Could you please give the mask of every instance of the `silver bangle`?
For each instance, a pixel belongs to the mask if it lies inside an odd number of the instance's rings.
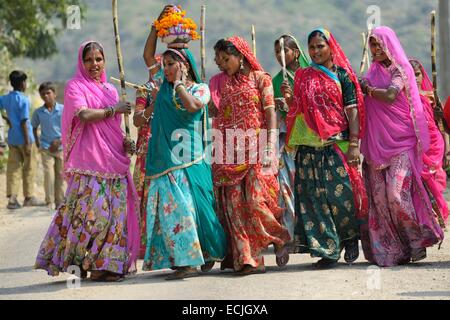
[[[158,67],[160,64],[161,63],[157,62],[146,69],[150,70],[148,71],[150,71]]]
[[[145,109],[142,113],[142,117],[148,122],[149,120],[153,119],[153,113],[154,115],[153,111],[150,116],[147,118],[145,115]]]

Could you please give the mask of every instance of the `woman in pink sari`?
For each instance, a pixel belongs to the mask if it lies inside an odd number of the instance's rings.
[[[422,64],[417,59],[410,59],[410,62],[413,67],[416,79],[428,126],[430,138],[430,145],[429,150],[425,153],[423,158],[424,162],[422,177],[428,190],[432,195],[432,204],[437,206],[436,211],[441,219],[440,222],[443,226],[447,222],[448,214],[448,206],[443,194],[446,188],[446,181],[447,175],[443,168],[443,160],[445,149],[445,141],[436,123],[434,115],[434,104],[433,85]]]
[[[127,156],[127,149],[131,145],[126,143],[120,126],[122,113],[130,113],[131,109],[129,103],[119,103],[118,93],[114,86],[106,82],[105,63],[103,48],[99,43],[91,41],[81,44],[78,55],[78,63],[75,76],[66,84],[62,120],[62,140],[64,155],[64,170],[68,185],[64,202],[58,209],[38,252],[35,268],[46,270],[49,275],[55,276],[73,266],[80,268],[82,278],[87,277],[87,271],[91,271],[91,281],[119,281],[127,273],[136,270],[135,264],[139,249],[139,229],[136,211],[137,196],[129,170],[130,160]]]
[[[374,29],[370,39],[370,47],[374,62],[362,83],[362,89],[365,94],[366,120],[366,134],[362,139],[361,150],[365,158],[363,169],[365,173],[367,190],[369,198],[369,222],[362,230],[362,243],[366,259],[380,266],[392,266],[426,258],[426,248],[441,241],[444,236],[421,178],[423,167],[423,158],[429,147],[429,136],[425,113],[422,105],[413,70],[396,34],[390,28],[382,26]]]

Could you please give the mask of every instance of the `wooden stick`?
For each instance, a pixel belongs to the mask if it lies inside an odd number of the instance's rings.
[[[365,67],[366,62],[367,50],[368,45],[369,41],[370,33],[370,29],[367,34],[367,37],[365,33],[361,33],[364,38],[364,43],[362,57],[360,67],[360,74],[361,76],[363,72]]]
[[[433,91],[436,104],[436,107],[442,110],[442,106],[437,92],[437,78],[436,57],[436,45],[435,47],[436,41],[436,16],[435,18],[436,13],[434,9],[430,14],[431,14],[431,61],[432,73]]]
[[[370,57],[369,50],[366,50],[366,69],[369,70],[371,65],[371,62]]]
[[[254,56],[256,57],[256,37],[255,28],[253,24],[252,24],[251,28],[252,40],[252,48]]]
[[[202,4],[201,9],[201,18],[200,23],[201,41],[200,45],[201,55],[201,79],[204,84],[206,80],[205,61],[206,54],[205,43],[205,16],[206,6]]]
[[[148,92],[152,92],[152,90],[147,88],[147,87],[142,86],[132,83],[125,81],[125,85],[128,87],[133,88],[137,90],[142,90]],[[121,82],[121,80],[114,77],[110,77],[110,81],[111,79],[112,81],[120,84]]]
[[[279,41],[280,47],[280,51],[282,66],[282,70],[283,78],[284,82],[287,78],[286,69],[286,67],[285,52],[284,39],[282,36]]]
[[[443,110],[441,102],[438,95],[437,86],[438,85],[437,80],[436,54],[436,13],[434,9],[430,14],[431,22],[430,21],[431,29],[431,61],[432,73],[433,91],[435,102],[434,112],[435,118],[435,122],[444,138],[444,141],[446,141],[446,129],[448,129],[447,125],[443,119]],[[443,160],[444,165],[446,161],[447,148],[445,148]]]
[[[120,43],[120,39],[118,21],[117,0],[112,0],[113,20],[115,40],[116,50],[120,77],[121,91],[121,101],[126,103],[126,92],[125,77],[123,63],[121,48]],[[124,114],[125,129],[126,135],[126,139],[132,143],[133,143],[130,136],[129,118],[128,114]]]
[[[360,73],[361,75],[364,71],[365,67],[365,63],[367,63],[367,53],[363,58],[363,60],[361,62],[362,64],[364,59],[364,66],[362,70],[360,66]],[[364,49],[366,38],[366,33],[364,32],[361,33],[362,39],[362,46]]]

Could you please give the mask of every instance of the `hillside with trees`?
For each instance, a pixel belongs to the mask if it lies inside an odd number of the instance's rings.
[[[306,35],[316,27],[327,27],[335,36],[344,49],[355,69],[359,69],[362,47],[361,32],[366,31],[367,9],[369,5],[379,5],[381,16],[381,24],[391,26],[398,34],[408,55],[422,59],[426,68],[430,71],[430,38],[429,15],[430,11],[438,8],[438,0],[382,0],[378,1],[372,0],[353,1],[339,0],[233,0],[226,1],[195,0],[180,0],[175,4],[180,4],[195,21],[199,23],[200,5],[205,4],[207,25],[206,33],[207,59],[206,64],[207,78],[217,72],[213,59],[213,46],[218,39],[236,34],[243,36],[250,41],[251,24],[255,24],[257,43],[257,55],[265,69],[273,75],[279,68],[273,54],[273,43],[276,37],[284,33],[294,34],[306,50]],[[56,46],[59,52],[47,59],[32,60],[28,59],[15,60],[17,65],[24,65],[31,69],[38,81],[51,80],[64,82],[72,75],[76,61],[77,50],[82,41],[89,39],[99,40],[105,46],[108,66],[108,74],[113,76],[118,74],[115,52],[111,11],[111,1],[107,0],[83,1],[86,5],[83,13],[85,17],[80,30],[63,30],[57,39]],[[146,81],[147,73],[142,57],[142,50],[152,22],[158,15],[167,1],[128,0],[119,2],[119,20],[126,75],[127,80],[139,83]],[[191,42],[191,48],[199,61],[199,41]],[[164,44],[159,44],[158,52],[164,50]]]

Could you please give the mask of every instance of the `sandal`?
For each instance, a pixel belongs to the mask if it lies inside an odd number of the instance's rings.
[[[261,274],[266,272],[265,269],[264,264],[263,266],[253,267],[250,265],[245,265],[241,270],[236,272],[235,275],[240,276],[244,276],[254,274]]]
[[[205,272],[209,272],[213,267],[215,263],[214,261],[209,261],[207,262],[203,265],[201,267],[201,271],[207,273]]]
[[[180,280],[186,278],[199,276],[197,269],[192,267],[180,267],[174,272],[165,278],[165,280]]]
[[[87,271],[82,268],[80,268],[80,278],[82,279],[86,279],[87,277]]]
[[[326,258],[322,258],[317,262],[312,265],[317,269],[327,269],[332,268],[337,266],[337,260],[330,259]]]
[[[289,251],[287,247],[286,246],[283,246],[282,250],[278,249],[275,250],[276,258],[276,262],[279,267],[283,267],[288,263],[289,259]]]
[[[11,201],[11,198],[9,202],[8,201],[7,209],[9,209],[13,210],[21,208],[21,206],[17,200],[18,199],[13,199],[13,201]]]
[[[344,260],[349,264],[353,263],[354,262],[358,259],[359,255],[359,249],[358,240],[351,240],[345,245],[345,249]]]
[[[426,252],[426,248],[420,248],[416,249],[413,249],[411,255],[411,261],[413,262],[417,262],[426,258],[427,256]]]
[[[91,271],[91,275],[90,277],[91,281],[102,282],[119,282],[123,281],[123,275],[122,275],[107,271],[103,271],[93,270],[95,271]]]

